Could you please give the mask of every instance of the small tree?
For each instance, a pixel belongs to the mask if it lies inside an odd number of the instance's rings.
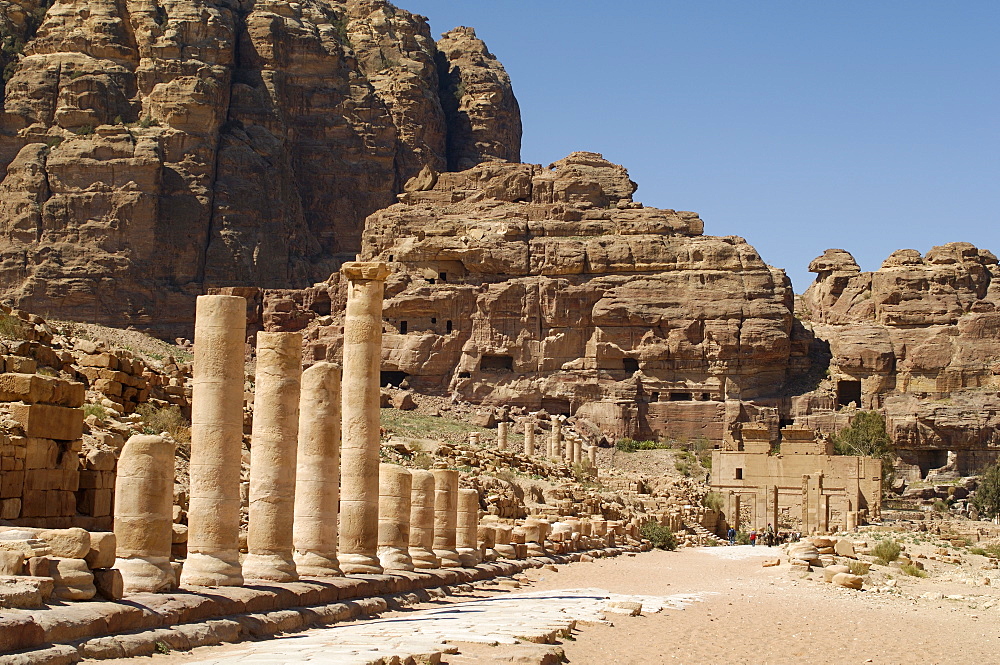
[[[1000,459],[985,470],[980,479],[979,484],[972,501],[973,505],[982,517],[988,519],[994,519],[1000,512]]]
[[[882,463],[882,479],[883,493],[888,491],[894,476],[894,465],[896,457],[887,431],[884,417],[876,411],[861,411],[856,414],[850,426],[831,436],[836,454],[864,456],[880,459]]]

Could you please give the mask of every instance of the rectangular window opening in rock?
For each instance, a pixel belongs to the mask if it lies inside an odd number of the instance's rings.
[[[400,386],[405,379],[410,375],[405,372],[396,370],[382,370],[380,373],[380,383],[381,387],[396,386]]]
[[[513,372],[513,358],[509,355],[482,355],[480,362],[480,371],[499,372]]]
[[[669,396],[669,401],[692,401],[693,397],[693,394],[689,392],[671,392]]]
[[[742,480],[743,478],[743,469],[741,468],[736,468],[735,471],[735,479],[738,480]]]
[[[622,362],[623,368],[626,372],[634,373],[639,370],[639,363],[637,359],[631,358],[623,358]]]
[[[861,381],[857,380],[842,380],[837,382],[837,402],[839,406],[848,406],[853,403],[860,408],[862,394]]]

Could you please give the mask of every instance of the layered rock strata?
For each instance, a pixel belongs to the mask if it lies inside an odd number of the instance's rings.
[[[794,334],[790,283],[782,271],[767,265],[743,238],[705,236],[697,213],[647,208],[631,200],[635,187],[626,170],[593,153],[575,153],[547,168],[528,164],[484,163],[466,171],[410,180],[398,203],[368,217],[362,257],[390,262],[393,272],[386,285],[382,381],[424,392],[450,393],[475,403],[515,406],[587,418],[615,437],[669,434],[678,422],[688,434],[722,440],[728,401],[780,395],[789,374],[806,355]],[[342,345],[339,315],[320,312],[342,299],[342,284],[329,282],[326,296],[279,294],[264,299],[263,316],[270,329],[303,329],[312,358],[336,358]]]
[[[797,399],[796,414],[817,424],[838,424],[830,413],[849,404],[885,410],[890,435],[903,460],[900,469],[918,476],[948,464],[948,450],[956,455],[954,471],[968,475],[996,457],[1000,448],[1000,405],[996,394],[1000,384],[1000,310],[1000,265],[991,252],[960,241],[932,248],[923,255],[913,249],[895,250],[875,272],[863,272],[849,252],[832,248],[809,264],[818,277],[801,298],[799,314],[820,340],[829,345],[831,394]]]
[[[0,30],[10,37],[0,58],[6,82],[0,126],[0,289],[20,306],[69,318],[189,335],[195,297],[209,287],[227,285],[300,288],[327,277],[341,260],[359,252],[364,217],[392,202],[405,181],[425,169],[442,171],[452,163],[465,167],[487,159],[518,159],[521,119],[504,69],[469,28],[457,28],[435,44],[425,18],[379,0],[253,2],[241,7],[198,0],[152,3],[58,0],[46,10],[47,2],[4,2]]]

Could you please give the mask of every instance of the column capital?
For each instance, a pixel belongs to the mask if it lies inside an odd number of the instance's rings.
[[[392,271],[385,262],[371,262],[351,261],[343,264],[340,269],[340,272],[351,281],[384,281]]]

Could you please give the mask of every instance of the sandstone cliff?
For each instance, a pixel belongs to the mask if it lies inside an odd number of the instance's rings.
[[[657,433],[722,438],[726,425],[740,416],[739,400],[779,395],[803,348],[793,336],[792,292],[783,271],[768,266],[743,238],[702,236],[703,223],[696,213],[646,208],[631,200],[635,186],[624,169],[593,153],[576,153],[545,168],[537,165],[488,162],[459,173],[424,173],[410,181],[397,204],[377,212],[367,219],[362,255],[392,264],[384,310],[386,325],[382,365],[384,380],[427,392],[450,393],[476,403],[518,406],[586,417],[610,434],[639,436]],[[265,299],[262,324],[273,329],[300,329],[313,320],[307,331],[311,358],[336,357],[341,342],[336,305],[344,297],[337,281],[300,293],[272,292]]]
[[[286,2],[57,0],[50,8],[19,0],[0,3],[2,31],[21,30],[4,55],[10,62],[0,125],[0,289],[17,306],[77,319],[181,333],[190,327],[193,297],[213,286],[301,287],[327,277],[341,259],[359,252],[364,217],[393,202],[403,183],[425,167],[438,171],[494,159],[519,159],[519,111],[504,69],[469,28],[457,28],[435,44],[425,19],[380,0]],[[30,17],[41,19],[33,38]]]
[[[934,248],[923,255],[912,249],[894,251],[876,272],[862,272],[852,256],[843,249],[830,249],[812,262],[809,269],[819,275],[800,300],[800,315],[807,320],[816,336],[830,345],[830,375],[835,394],[828,408],[854,402],[866,408],[884,408],[891,434],[905,464],[912,465],[914,475],[947,464],[947,450],[957,454],[956,469],[969,474],[996,456],[1000,441],[1000,407],[996,394],[1000,384],[1000,268],[993,253],[958,241]]]

